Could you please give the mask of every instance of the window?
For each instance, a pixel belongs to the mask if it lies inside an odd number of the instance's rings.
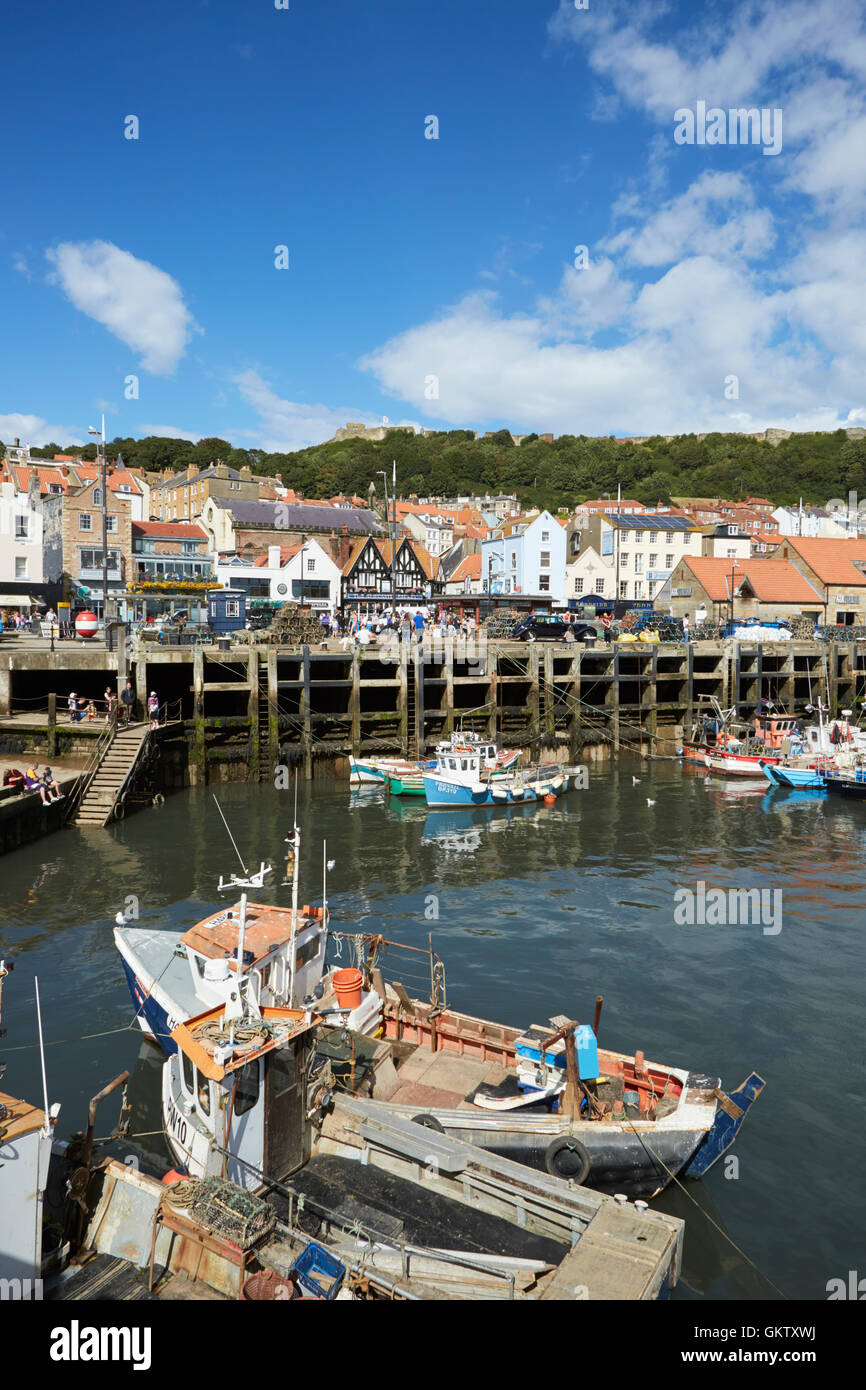
[[[541,543],[549,543],[550,535],[549,531],[542,531],[541,536]]]
[[[102,568],[102,557],[103,553],[101,548],[86,548],[82,547],[79,551],[79,564],[81,570],[93,570]],[[112,570],[120,570],[120,552],[116,550],[107,550],[107,569]]]
[[[643,544],[643,531],[636,531],[634,535],[634,539],[636,544]]]
[[[194,1093],[194,1085],[195,1069],[191,1060],[185,1053],[181,1051],[182,1080],[184,1089],[192,1096]]]
[[[79,514],[79,530],[84,531],[92,531],[92,515],[89,513],[82,513]]]
[[[673,553],[666,553],[665,560],[665,568],[669,569],[673,568],[674,561],[674,557]]]
[[[635,582],[635,599],[638,600],[642,598],[642,584],[639,582]]]
[[[19,540],[26,540],[28,537],[28,528],[29,518],[25,515],[16,515],[15,520],[15,538]]]
[[[308,558],[306,564],[307,572],[310,573],[315,571],[315,557],[311,558]]]
[[[254,1107],[259,1097],[259,1068],[258,1059],[245,1065],[238,1074],[235,1090],[233,1112],[235,1117],[241,1117]]]
[[[649,534],[649,543],[653,544],[657,542],[657,532],[651,531]]]
[[[539,593],[543,593],[550,592],[550,576],[547,574],[539,575]]]
[[[18,579],[27,578],[27,559],[22,557],[16,557],[15,562],[15,578]]]
[[[234,599],[232,600],[226,600],[225,613],[226,617],[238,617],[240,610],[239,600]]]
[[[308,940],[298,947],[296,951],[296,971],[299,971],[312,960],[314,959],[319,952],[321,947],[322,939],[318,932],[315,930]]]
[[[92,495],[92,502],[95,507],[101,507],[102,505],[103,497],[101,488],[94,488]]]
[[[643,559],[642,555],[635,553],[635,571],[638,575],[643,572]]]
[[[584,590],[584,580],[581,578],[576,578],[574,582],[574,590],[575,594],[582,594]]]
[[[628,566],[629,557],[628,553],[624,553],[620,555],[620,564],[621,568],[627,568]]]
[[[539,563],[541,568],[550,568],[550,551],[541,551]]]
[[[279,1097],[295,1085],[295,1049],[291,1046],[273,1053],[273,1090],[274,1098]]]
[[[118,519],[116,515],[108,515],[106,518],[106,529],[107,533],[117,532],[118,526]]]
[[[596,580],[595,585],[595,593],[598,595],[603,595],[604,591],[604,578]]]
[[[511,568],[512,570],[516,569],[516,565],[517,561],[516,552],[512,552],[511,557]]]
[[[657,562],[657,553],[651,552],[648,558],[648,565],[649,569],[655,569]]]
[[[620,581],[620,592],[619,597],[624,600],[627,596],[627,581]]]
[[[207,1078],[203,1077],[196,1071],[195,1077],[197,1090],[196,1092],[200,1110],[205,1116],[209,1116],[211,1112],[210,1093],[210,1084]]]

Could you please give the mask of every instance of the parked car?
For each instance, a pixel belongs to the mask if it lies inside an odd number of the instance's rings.
[[[576,642],[583,642],[589,640],[594,641],[597,637],[597,629],[594,624],[583,622],[570,623],[566,618],[557,615],[534,613],[528,615],[520,620],[510,634],[512,640],[530,641],[537,640],[550,640],[563,641],[570,629]]]

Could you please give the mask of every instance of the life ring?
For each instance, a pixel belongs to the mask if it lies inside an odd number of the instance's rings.
[[[419,1114],[412,1117],[412,1122],[421,1126],[439,1133],[444,1134],[445,1132],[444,1128],[435,1116],[428,1114]]]
[[[565,1135],[553,1140],[545,1152],[544,1161],[546,1171],[552,1176],[581,1183],[585,1181],[591,1166],[590,1158],[584,1146],[572,1136]]]
[[[163,794],[158,792],[154,796],[152,800],[152,805],[156,806],[163,805],[165,801],[165,798]]]

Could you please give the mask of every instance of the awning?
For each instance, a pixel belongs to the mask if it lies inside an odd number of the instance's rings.
[[[40,600],[34,599],[28,594],[0,594],[0,607],[17,607],[15,608],[27,607],[40,604]]]

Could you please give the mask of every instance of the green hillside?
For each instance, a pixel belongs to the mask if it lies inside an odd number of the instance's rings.
[[[517,447],[506,430],[477,441],[466,431],[456,430],[425,437],[394,432],[385,441],[345,440],[285,454],[235,448],[229,441],[207,437],[196,444],[170,438],[115,438],[109,446],[109,457],[121,451],[126,464],[156,470],[206,465],[218,458],[236,468],[248,463],[257,474],[281,474],[284,484],[313,498],[343,493],[366,496],[372,480],[383,494],[377,471],[387,467],[390,486],[392,460],[396,461],[399,495],[446,496],[476,492],[516,492],[522,503],[557,508],[622,487],[622,494],[651,505],[678,495],[739,498],[759,494],[780,502],[806,501],[819,504],[853,490],[866,497],[866,440],[848,440],[843,430],[825,434],[797,434],[775,446],[736,434],[684,435],[667,442],[658,436],[641,444],[567,435],[548,443],[530,435]],[[46,457],[62,452],[93,457],[94,449],[51,445],[32,453]]]

